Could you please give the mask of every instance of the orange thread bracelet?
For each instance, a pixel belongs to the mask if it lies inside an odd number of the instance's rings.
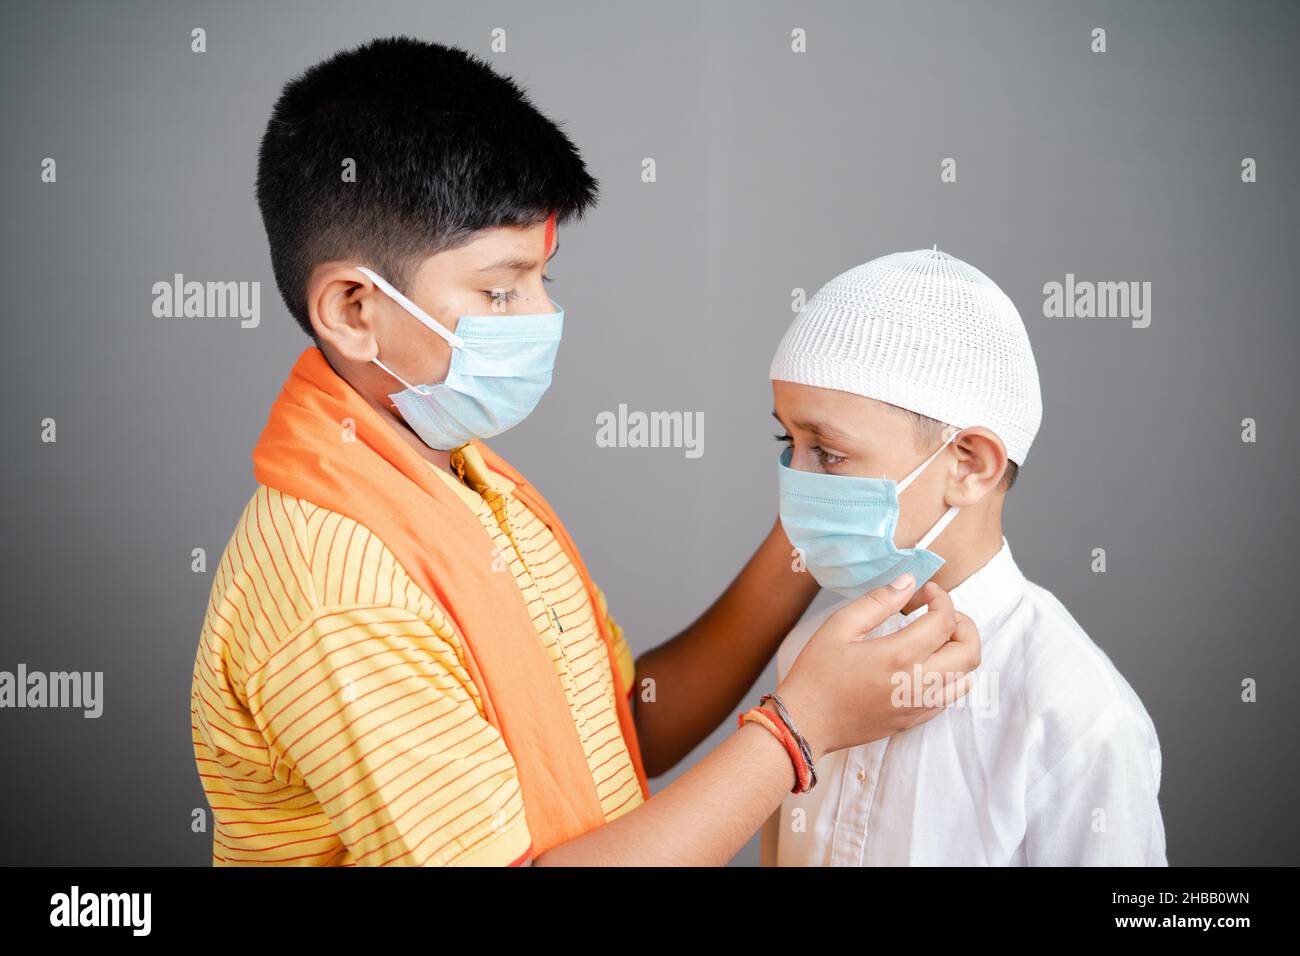
[[[773,720],[771,716],[760,707],[755,707],[738,715],[738,727],[742,727],[747,722],[754,722],[764,727],[778,739],[786,750],[790,758],[796,774],[796,783],[790,793],[795,794],[806,792],[810,787],[810,774],[801,750],[793,737],[783,723]]]

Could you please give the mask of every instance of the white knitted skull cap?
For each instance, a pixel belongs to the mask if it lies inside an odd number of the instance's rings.
[[[1023,321],[1013,303],[992,280],[974,267],[935,248],[887,255],[850,269],[826,283],[801,310],[779,344],[769,372],[772,379],[844,391],[877,399],[960,428],[981,425],[1000,436],[1011,460],[1022,465],[1041,422],[1042,408],[1037,368]]]

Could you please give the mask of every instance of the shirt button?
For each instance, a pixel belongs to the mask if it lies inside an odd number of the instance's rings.
[[[865,770],[859,769],[857,773],[857,780],[861,783],[865,781],[866,777]]]

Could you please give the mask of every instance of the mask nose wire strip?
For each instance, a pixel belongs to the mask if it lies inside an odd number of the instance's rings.
[[[354,267],[369,278],[383,291],[405,310],[447,342],[452,348],[463,348],[465,343],[461,337],[450,331],[426,313],[417,305],[379,275],[366,267],[358,265]]]

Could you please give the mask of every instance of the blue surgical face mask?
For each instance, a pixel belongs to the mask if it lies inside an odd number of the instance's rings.
[[[898,549],[893,540],[899,517],[899,496],[949,444],[956,435],[955,431],[944,444],[902,481],[807,472],[789,468],[793,449],[783,451],[778,466],[781,523],[792,545],[800,551],[805,566],[821,586],[848,597],[856,597],[892,581],[906,571],[914,574],[917,589],[938,571],[945,559],[927,549],[960,510],[953,505],[914,548]]]
[[[551,383],[553,367],[562,332],[564,310],[544,314],[460,316],[454,333],[448,330],[376,273],[365,267],[356,267],[409,313],[449,343],[454,352],[446,378],[439,384],[410,384],[376,358],[372,361],[407,388],[388,396],[405,421],[426,444],[437,450],[452,450],[473,439],[488,439],[518,424],[532,412]]]

